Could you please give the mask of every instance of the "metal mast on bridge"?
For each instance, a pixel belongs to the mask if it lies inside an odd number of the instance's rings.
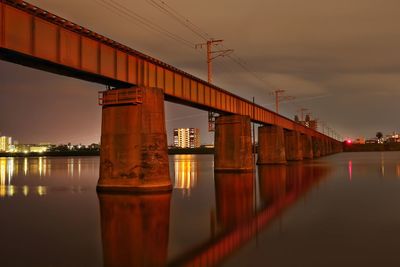
[[[208,79],[208,83],[212,83],[212,61],[217,58],[226,56],[233,52],[233,50],[231,49],[217,50],[213,50],[212,48],[219,43],[223,42],[223,40],[217,40],[211,39],[204,43],[198,44],[194,47],[197,48],[203,48],[205,45],[207,49],[207,57]],[[215,113],[210,111],[208,113],[208,131],[211,132],[215,131]]]
[[[286,101],[295,99],[295,97],[291,96],[285,96],[283,95],[286,90],[279,89],[274,91],[275,101],[275,110],[278,115],[279,113],[279,103],[283,101]]]

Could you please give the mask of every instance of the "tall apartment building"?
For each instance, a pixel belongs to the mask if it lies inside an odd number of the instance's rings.
[[[0,152],[5,152],[10,150],[12,145],[12,138],[10,137],[4,136],[0,136]]]
[[[195,148],[200,147],[200,130],[197,128],[175,128],[174,131],[174,145],[175,147],[186,148]]]

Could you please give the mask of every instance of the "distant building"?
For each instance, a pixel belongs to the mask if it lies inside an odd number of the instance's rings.
[[[200,147],[200,130],[197,128],[175,128],[173,138],[174,136],[174,147],[185,148],[195,148]]]
[[[363,137],[358,137],[360,138],[356,138],[353,142],[355,144],[365,144],[366,142],[365,138]]]
[[[49,148],[49,146],[47,145],[33,145],[29,147],[31,148],[30,149],[29,152],[36,153],[41,153],[46,152]]]
[[[318,127],[318,121],[315,119],[311,119],[310,115],[308,114],[307,114],[304,120],[299,120],[299,118],[296,114],[294,120],[298,123],[306,127],[308,127],[316,131],[317,131]]]
[[[12,137],[2,136],[0,138],[0,152],[7,152],[11,150],[13,146],[12,141]]]
[[[398,133],[394,132],[392,133],[394,134],[388,135],[386,136],[385,141],[388,143],[396,143],[400,142],[400,135]]]
[[[13,152],[26,153],[42,153],[48,151],[51,146],[50,144],[16,144],[15,147],[15,151]]]

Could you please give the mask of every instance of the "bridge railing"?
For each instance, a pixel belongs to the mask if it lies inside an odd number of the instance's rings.
[[[99,95],[98,102],[100,106],[109,105],[134,104],[133,105],[144,103],[143,102],[143,93],[142,88],[131,88],[127,89],[123,89],[113,90],[102,91],[98,93]]]

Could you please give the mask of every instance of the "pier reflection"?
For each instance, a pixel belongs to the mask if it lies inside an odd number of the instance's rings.
[[[259,185],[261,208],[267,208],[267,207],[285,196],[286,190],[287,175],[287,171],[288,167],[284,165],[269,166],[267,165],[261,165],[258,167],[259,179]]]
[[[167,260],[169,229],[169,223],[170,205],[171,193],[164,194],[156,194],[136,195],[98,194],[100,208],[104,266],[165,266]]]
[[[316,165],[293,164],[289,165],[264,165],[258,167],[259,181],[259,193],[261,206],[259,210],[254,211],[253,173],[215,173],[215,186],[217,210],[217,220],[220,226],[219,232],[208,241],[191,250],[170,262],[168,266],[214,266],[218,264],[252,239],[275,219],[281,215],[286,209],[293,205],[312,188],[328,175],[330,168]]]
[[[246,222],[253,217],[254,211],[254,179],[252,172],[239,173],[225,172],[216,172],[214,176],[215,182],[215,192],[217,211],[217,220],[220,230],[227,230]]]

